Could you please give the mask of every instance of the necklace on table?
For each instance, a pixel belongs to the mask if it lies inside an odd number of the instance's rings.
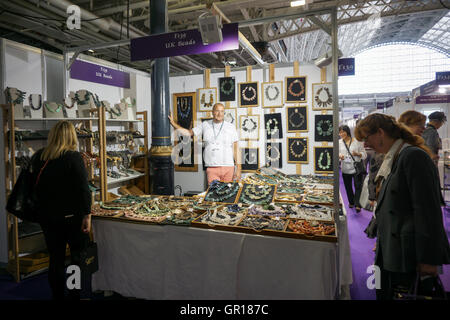
[[[37,95],[39,96],[39,99],[37,107],[34,105],[33,100],[33,96],[35,95],[30,95],[29,98],[29,102],[31,109],[36,110],[36,111],[41,109],[42,105],[42,97],[41,95]]]

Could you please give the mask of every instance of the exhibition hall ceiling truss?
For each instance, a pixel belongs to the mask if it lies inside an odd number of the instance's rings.
[[[447,54],[450,50],[450,38],[448,34],[448,24],[450,17],[447,0],[378,0],[374,1],[360,0],[308,0],[306,6],[292,8],[289,1],[257,0],[168,0],[168,32],[198,28],[198,16],[204,13],[212,13],[221,15],[224,22],[240,23],[239,30],[260,53],[265,63],[301,61],[310,62],[329,51],[331,47],[331,15],[325,14],[298,18],[305,10],[310,12],[337,7],[338,13],[338,46],[345,56],[351,56],[365,49],[382,44],[397,42],[415,43],[433,48]],[[51,47],[62,51],[64,48],[111,42],[121,39],[142,37],[149,34],[149,1],[133,0],[45,0],[11,0],[0,2],[0,36],[32,45],[38,43],[45,49]],[[257,65],[256,60],[241,46],[238,50],[170,58],[170,71],[175,74],[190,71],[201,71],[206,68],[222,68],[227,64],[233,63],[237,66]],[[149,61],[130,62],[129,46],[98,49],[88,53],[99,58],[120,63],[142,70],[149,71]],[[68,30],[66,26],[67,15],[66,10],[69,4],[78,5],[82,10],[82,30]],[[287,15],[298,17],[288,20],[279,18]],[[247,26],[243,23],[250,20],[255,22]]]

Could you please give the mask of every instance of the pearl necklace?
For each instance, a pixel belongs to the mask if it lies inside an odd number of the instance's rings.
[[[299,97],[304,94],[305,89],[303,83],[300,79],[296,79],[289,85],[288,89],[288,93],[293,96],[295,97]],[[294,93],[293,88],[296,83],[300,84],[299,85],[299,89],[301,89],[297,92],[295,92]]]
[[[249,102],[254,100],[256,97],[257,93],[256,89],[250,86],[246,86],[242,91],[242,97],[245,101]],[[246,93],[248,91],[252,92],[251,93],[251,95],[249,98]]]
[[[208,209],[206,215],[202,217],[201,222],[204,223],[210,223],[224,225],[234,225],[243,217],[243,213],[229,213],[223,210],[218,211],[220,210],[215,209],[212,213],[210,209]]]
[[[230,113],[226,113],[225,117],[225,121],[229,122],[229,123],[233,124],[235,120],[232,114]]]

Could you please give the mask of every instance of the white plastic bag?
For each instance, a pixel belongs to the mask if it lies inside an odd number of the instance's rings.
[[[368,185],[369,175],[366,175],[366,176],[363,183],[360,198],[360,203],[363,209],[370,211],[373,211],[373,207],[370,204],[369,196]]]

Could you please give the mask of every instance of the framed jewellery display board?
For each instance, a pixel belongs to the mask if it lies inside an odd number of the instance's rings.
[[[282,156],[282,143],[278,142],[268,142],[266,143],[265,152],[265,164],[271,167],[276,168],[282,168],[283,159]]]
[[[314,128],[314,133],[315,141],[318,142],[325,142],[323,141],[332,142],[333,140],[333,116],[331,115],[315,115]]]
[[[237,112],[236,108],[225,108],[224,111],[224,121],[226,121],[234,125],[236,128],[237,130],[238,124],[237,126],[238,121],[237,116]]]
[[[47,118],[64,118],[63,107],[63,105],[55,102],[49,102],[45,101],[43,105],[44,113],[44,117]]]
[[[224,102],[231,101],[235,101],[236,99],[236,88],[235,77],[223,77],[218,79],[219,89],[219,101]]]
[[[240,115],[239,118],[239,128],[240,128],[239,132],[240,140],[259,140],[259,131],[260,131],[259,127],[260,115]]]
[[[286,107],[286,116],[287,132],[308,132],[308,115],[307,106],[295,106],[291,107]]]
[[[287,162],[290,163],[305,164],[309,163],[308,156],[308,137],[287,137]]]
[[[272,203],[276,192],[276,185],[268,184],[261,185],[253,184],[249,184],[245,183],[242,188],[238,202],[243,203],[250,205],[254,204],[263,205]]]
[[[173,93],[173,109],[174,121],[187,130],[192,129],[196,120],[196,92],[189,92],[187,93]],[[190,145],[184,145],[183,148],[177,147],[183,138],[179,137],[175,142],[175,148],[179,149],[178,155],[181,159],[180,164],[174,166],[176,171],[187,172],[198,172],[198,167],[195,149],[196,146],[195,141],[195,137],[189,139],[190,141]],[[189,154],[184,155],[182,149]]]
[[[271,113],[269,114],[264,114],[264,126],[267,140],[274,139],[282,139],[283,137],[282,118],[281,113]]]
[[[258,84],[258,82],[242,82],[244,83],[239,83],[239,107],[255,107],[259,106]]]
[[[333,148],[331,147],[314,147],[314,171],[317,173],[332,174],[333,172]]]
[[[198,89],[199,108],[198,109],[199,112],[212,112],[213,107],[214,105],[217,101],[217,88],[200,88],[202,89]]]
[[[306,92],[307,88],[307,77],[305,76],[302,76],[298,77],[286,77],[285,79],[286,93],[285,91],[286,97],[285,102],[291,102],[295,103],[302,102],[306,102],[307,98]]]
[[[262,106],[264,108],[276,108],[283,107],[283,81],[277,81],[275,82],[264,82],[261,84]]]
[[[42,118],[44,117],[42,95],[38,94],[30,94],[28,98],[28,106],[24,107],[29,111],[25,112],[29,115],[29,117],[33,119]],[[75,116],[76,118],[76,113]]]
[[[240,148],[241,156],[241,171],[245,173],[246,172],[256,172],[259,168],[259,148]]]
[[[237,199],[238,199],[240,194],[241,188],[240,184],[237,182],[221,182],[216,183],[218,184],[213,187],[209,186],[206,194],[204,200],[207,202],[212,202],[221,203],[232,204],[236,203]]]
[[[313,103],[312,110],[333,110],[333,102],[332,87],[332,83],[313,83],[312,85],[313,97]]]

